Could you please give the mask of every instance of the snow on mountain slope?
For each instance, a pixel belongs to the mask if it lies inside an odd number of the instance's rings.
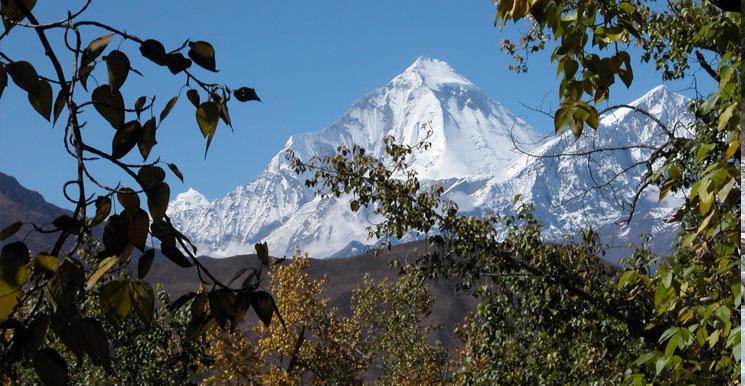
[[[650,148],[660,144],[666,139],[665,131],[655,122],[642,114],[630,109],[620,109],[603,116],[597,131],[588,129],[578,141],[568,132],[555,137],[515,162],[507,173],[501,176],[463,179],[448,189],[445,196],[468,206],[460,208],[478,215],[489,210],[504,211],[512,205],[512,198],[519,193],[523,199],[535,204],[535,216],[541,220],[546,238],[557,240],[566,234],[574,234],[583,227],[591,227],[603,236],[601,240],[610,247],[609,254],[614,258],[630,243],[639,243],[641,233],[651,235],[653,249],[660,252],[668,251],[674,240],[677,227],[659,221],[683,203],[681,195],[670,195],[660,203],[657,198],[659,191],[655,188],[648,188],[636,204],[632,222],[626,224],[637,185],[646,170],[645,162],[654,150]],[[659,85],[628,105],[646,110],[657,117],[678,135],[688,135],[683,124],[691,118],[687,111],[688,99]]]
[[[424,178],[437,179],[494,173],[511,163],[518,155],[513,150],[509,137],[511,129],[518,142],[530,147],[539,140],[539,135],[524,121],[516,117],[500,104],[490,99],[471,82],[455,72],[446,62],[420,57],[401,74],[397,76],[384,87],[374,91],[354,104],[338,121],[320,131],[292,136],[284,148],[293,150],[302,160],[314,155],[332,154],[338,145],[360,145],[377,156],[382,155],[384,150],[382,140],[385,135],[392,135],[402,144],[413,145],[425,138],[427,131],[420,126],[429,121],[433,132],[428,141],[433,145],[428,152],[414,155],[412,167]]]
[[[641,216],[626,229],[615,224],[625,215],[619,204],[630,196],[643,169],[639,166],[609,183],[613,190],[591,191],[582,197],[573,196],[641,160],[650,151],[642,149],[598,153],[584,159],[551,156],[562,153],[575,153],[592,147],[625,145],[631,143],[654,144],[661,132],[653,121],[637,113],[619,110],[603,116],[600,130],[575,142],[571,136],[559,135],[538,146],[540,135],[526,123],[486,96],[474,84],[454,71],[447,63],[434,59],[418,58],[413,64],[383,87],[358,100],[338,121],[319,131],[292,136],[260,175],[247,185],[238,187],[223,198],[210,202],[194,190],[179,195],[169,206],[169,213],[176,226],[192,239],[200,253],[218,257],[251,252],[256,241],[267,241],[273,254],[290,256],[296,247],[316,257],[328,257],[352,244],[371,244],[366,228],[377,220],[371,209],[353,213],[346,198],[320,199],[304,186],[303,179],[290,170],[285,155],[289,149],[302,159],[333,153],[337,146],[358,144],[378,156],[383,154],[382,137],[392,135],[400,142],[412,145],[424,139],[427,131],[421,124],[428,122],[433,134],[427,140],[433,145],[428,151],[411,155],[411,166],[427,183],[438,183],[446,188],[448,197],[458,202],[461,209],[476,214],[488,211],[504,212],[511,207],[512,198],[517,192],[536,203],[536,214],[546,226],[546,236],[556,238],[581,226],[593,225],[616,244],[634,241],[640,232],[651,232],[659,236],[675,234],[672,229],[652,229],[671,203],[658,204],[655,199],[646,196],[639,205]],[[657,87],[632,104],[649,110],[663,121],[671,122],[683,113],[686,99],[664,87]],[[544,157],[526,156],[514,149],[511,133],[521,150]],[[587,167],[588,161],[594,167],[592,174]]]
[[[535,130],[498,103],[489,99],[474,84],[454,71],[446,62],[420,57],[403,72],[388,83],[359,100],[335,123],[317,132],[292,136],[260,175],[248,185],[238,187],[226,196],[201,207],[202,203],[194,204],[199,210],[185,210],[187,204],[177,198],[168,208],[173,222],[199,247],[200,252],[213,256],[227,256],[252,250],[253,242],[266,239],[278,254],[291,254],[294,246],[299,246],[316,256],[327,256],[353,240],[345,237],[366,237],[367,222],[362,219],[360,225],[345,222],[351,214],[329,202],[320,202],[304,184],[304,180],[289,169],[289,163],[285,158],[286,150],[293,150],[298,157],[306,160],[315,155],[332,154],[339,145],[359,145],[376,155],[383,155],[382,137],[392,135],[400,142],[413,145],[425,138],[427,130],[421,126],[428,122],[432,132],[428,140],[433,146],[428,152],[414,155],[411,166],[425,178],[436,179],[497,173],[520,156],[513,150],[509,138],[510,132],[526,147],[533,148],[539,137]],[[313,235],[325,235],[309,247]]]
[[[203,195],[194,189],[190,188],[185,192],[178,194],[174,200],[169,203],[170,209],[175,212],[194,211],[198,211],[208,206],[209,206],[209,200]]]

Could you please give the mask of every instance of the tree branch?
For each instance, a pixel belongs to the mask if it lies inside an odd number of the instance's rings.
[[[717,72],[709,65],[701,51],[697,50],[696,50],[695,54],[696,58],[703,69],[714,79],[718,82],[720,81],[720,78]]]

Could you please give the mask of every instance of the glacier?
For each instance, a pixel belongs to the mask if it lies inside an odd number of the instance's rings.
[[[416,152],[409,158],[410,166],[426,184],[439,184],[445,188],[445,198],[455,201],[463,213],[475,215],[509,212],[516,193],[536,205],[535,215],[544,226],[544,236],[550,240],[559,240],[585,227],[593,227],[607,244],[611,261],[628,248],[629,243],[639,243],[643,233],[651,236],[653,250],[663,252],[674,243],[677,228],[660,220],[682,204],[682,195],[672,195],[659,203],[656,188],[649,188],[636,205],[636,214],[628,224],[622,221],[628,216],[629,200],[645,170],[643,162],[651,151],[648,147],[664,142],[665,134],[653,120],[630,109],[617,109],[601,116],[598,131],[589,130],[577,141],[570,133],[546,136],[488,96],[444,61],[421,57],[384,86],[361,98],[336,122],[321,130],[291,136],[260,175],[246,185],[238,186],[224,197],[211,201],[192,188],[180,194],[169,204],[168,213],[175,226],[197,246],[200,254],[223,257],[253,252],[253,243],[266,240],[273,255],[292,256],[297,249],[318,258],[343,256],[345,250],[355,251],[377,240],[368,240],[368,227],[380,220],[369,207],[354,213],[349,208],[349,197],[319,198],[290,167],[286,155],[289,150],[301,159],[333,154],[339,145],[359,145],[377,157],[384,154],[383,136],[392,135],[400,143],[412,145],[425,139],[433,145],[426,151]],[[688,99],[661,85],[628,104],[646,110],[676,130],[685,130]],[[638,145],[623,149],[603,151],[599,149],[624,147],[629,144]],[[582,157],[567,155],[588,153]]]

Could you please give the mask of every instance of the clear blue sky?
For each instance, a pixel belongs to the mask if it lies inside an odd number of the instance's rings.
[[[291,134],[317,130],[333,122],[357,99],[385,83],[408,66],[419,54],[448,61],[455,69],[481,87],[492,98],[499,101],[542,131],[552,130],[550,121],[520,104],[549,109],[556,105],[557,79],[545,53],[529,58],[529,74],[513,74],[504,68],[511,60],[498,50],[502,37],[514,37],[524,26],[502,30],[493,27],[494,7],[490,0],[458,1],[454,0],[276,1],[111,1],[95,0],[83,18],[103,21],[142,38],[159,38],[169,51],[188,39],[210,41],[216,49],[218,74],[199,72],[205,79],[216,79],[235,87],[245,85],[256,88],[263,102],[231,105],[234,134],[221,124],[206,161],[203,157],[204,141],[194,120],[194,109],[183,94],[177,106],[157,132],[160,143],[151,154],[178,164],[185,175],[184,185],[169,174],[172,196],[193,186],[212,200],[255,178]],[[11,83],[0,100],[0,171],[16,176],[23,185],[40,192],[52,203],[68,207],[60,188],[65,181],[74,178],[74,161],[63,151],[61,123],[54,128],[29,107],[25,94]],[[132,75],[122,91],[130,106],[138,95],[159,95],[157,113],[171,96],[178,94],[184,79],[140,58],[136,44],[115,39],[109,47],[120,46],[146,78]],[[42,74],[53,75],[34,32],[18,28],[0,44],[0,50],[16,60],[30,60]],[[630,101],[661,82],[652,66],[637,64],[635,82],[630,90],[616,85],[612,91],[614,101]],[[84,134],[93,142],[109,150],[113,130],[91,109]],[[35,12],[42,22],[62,18],[68,8],[76,9],[83,1],[40,1]],[[133,184],[120,173],[103,166],[94,169],[108,184]],[[91,28],[84,30],[84,44],[103,33]],[[669,84],[674,91],[690,87],[690,81]],[[95,73],[100,82],[106,82],[105,66],[100,66]],[[129,157],[134,162],[142,160],[135,149]],[[52,35],[53,44],[62,45],[61,35]]]

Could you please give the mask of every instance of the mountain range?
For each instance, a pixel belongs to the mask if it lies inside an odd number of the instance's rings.
[[[56,218],[62,215],[71,215],[72,212],[56,206],[46,201],[40,193],[28,189],[21,185],[15,177],[0,172],[0,230],[12,223],[19,221],[26,223],[33,223],[39,226],[51,223]],[[16,241],[24,241],[31,250],[36,252],[49,251],[57,239],[58,234],[32,232],[27,225],[19,232],[2,241],[0,245]]]
[[[609,249],[611,260],[631,243],[638,243],[644,233],[651,237],[653,249],[664,253],[674,242],[676,227],[660,221],[683,202],[681,196],[672,196],[661,202],[657,200],[658,193],[653,187],[641,196],[635,207],[635,215],[628,224],[623,221],[629,214],[631,198],[646,168],[645,161],[654,145],[664,142],[665,133],[654,120],[628,108],[613,110],[602,116],[597,131],[589,130],[577,141],[570,133],[544,135],[489,96],[443,61],[420,57],[387,84],[360,99],[336,122],[318,131],[291,136],[259,176],[245,185],[239,186],[222,198],[211,201],[194,189],[181,193],[169,204],[168,213],[176,226],[192,240],[201,254],[218,257],[246,254],[257,241],[267,241],[273,254],[291,256],[297,249],[318,258],[349,256],[378,240],[369,240],[367,228],[380,219],[371,208],[351,212],[348,197],[320,198],[304,182],[307,176],[295,174],[286,156],[289,150],[302,160],[333,153],[339,145],[359,145],[375,156],[384,156],[383,136],[391,135],[400,143],[410,145],[426,140],[432,145],[427,151],[415,152],[409,160],[409,166],[425,184],[439,184],[445,188],[445,198],[455,201],[463,213],[479,216],[488,213],[509,213],[516,194],[535,204],[535,215],[544,226],[546,240],[557,240],[576,233],[583,227],[591,227],[599,233]],[[687,99],[663,86],[657,86],[628,105],[648,111],[670,127],[687,119]],[[417,239],[423,235],[406,235],[405,240]]]
[[[307,272],[310,280],[323,280],[325,284],[322,296],[329,301],[329,306],[337,309],[342,315],[351,316],[351,298],[354,290],[359,288],[365,275],[376,281],[386,278],[395,282],[399,272],[388,263],[395,260],[404,265],[411,262],[428,247],[426,243],[416,241],[395,246],[379,254],[362,253],[340,259],[312,259]],[[61,215],[71,215],[71,213],[48,202],[37,192],[24,187],[14,177],[0,172],[0,229],[15,221],[32,222],[38,225],[48,224]],[[428,280],[428,290],[437,300],[427,318],[427,322],[443,327],[436,331],[434,336],[448,348],[460,346],[460,339],[452,334],[453,328],[465,318],[466,314],[474,310],[477,299],[468,292],[455,290],[456,281]],[[179,267],[156,250],[154,262],[145,279],[153,285],[161,285],[173,300],[186,293],[197,289],[200,282],[196,269]],[[199,257],[200,262],[221,282],[229,282],[236,272],[244,268],[259,267],[260,261],[254,253],[223,258]],[[0,246],[22,239],[33,253],[48,251],[56,240],[58,234],[42,234],[25,229],[0,242]],[[254,314],[249,312],[245,329],[259,322]],[[131,267],[137,266],[138,254],[133,257]],[[100,238],[100,231],[97,227],[94,231],[94,238]],[[67,243],[66,248],[73,247]]]

